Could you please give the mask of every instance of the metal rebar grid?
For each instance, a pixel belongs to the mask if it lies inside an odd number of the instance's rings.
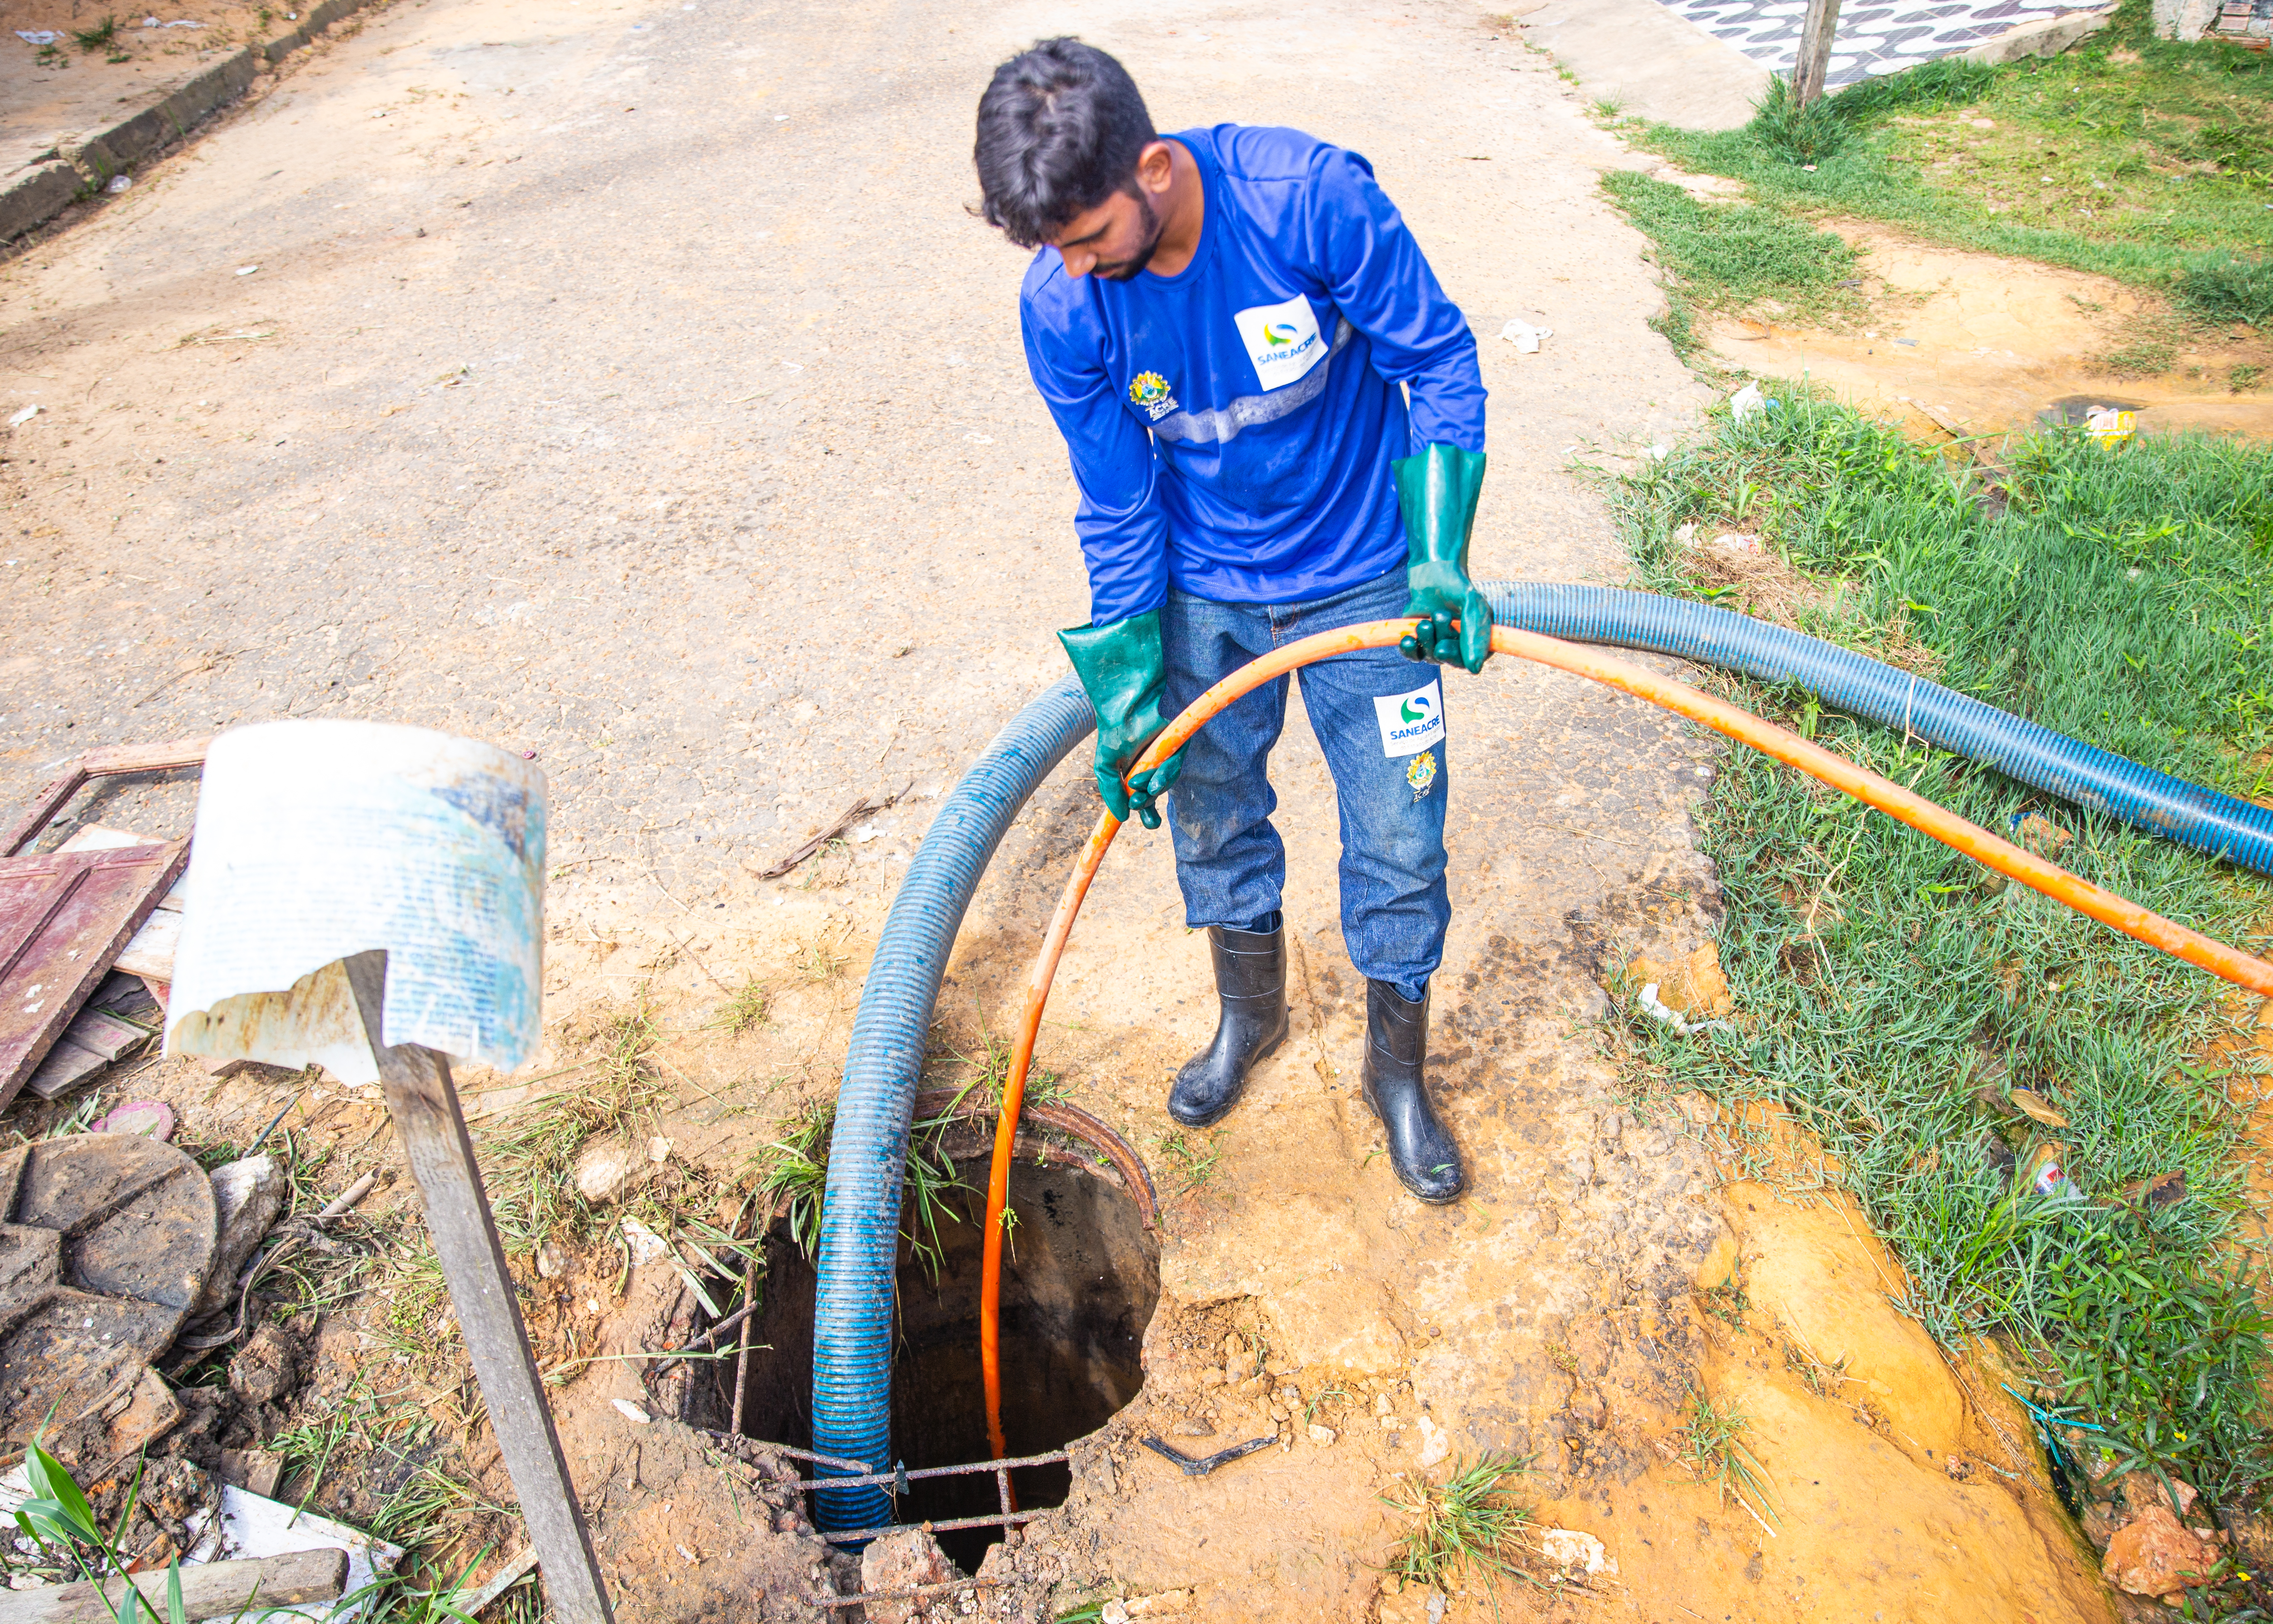
[[[869,1470],[869,1463],[863,1461],[817,1454],[783,1444],[705,1428],[696,1428],[705,1435],[733,1447],[739,1451],[748,1448],[763,1449],[785,1456],[821,1465],[848,1469],[865,1473]]]
[[[844,1543],[872,1540],[916,1527],[928,1532],[942,1532],[994,1526],[1014,1529],[1047,1515],[1052,1507],[1034,1510],[918,1523],[902,1523],[855,1530],[821,1531],[817,1537],[829,1543]]]
[[[999,1588],[1002,1581],[988,1578],[974,1578],[903,1589],[878,1591],[866,1591],[849,1597],[812,1597],[806,1598],[808,1605],[826,1610],[844,1608],[877,1601],[918,1599],[936,1594],[983,1588]]]
[[[995,1472],[1007,1491],[1007,1474],[1009,1470],[1068,1462],[1068,1452],[1061,1450],[1031,1456],[1001,1459],[956,1466],[870,1473],[855,1477],[837,1477],[801,1480],[803,1487],[853,1487],[871,1485],[897,1485],[906,1482],[981,1472]],[[782,1447],[761,1443],[761,1447],[776,1448]],[[783,1453],[799,1453],[784,1449]]]

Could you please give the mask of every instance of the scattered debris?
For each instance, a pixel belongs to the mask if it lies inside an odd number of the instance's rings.
[[[12,1447],[53,1416],[65,1431],[86,1425],[70,1446],[76,1455],[107,1446],[109,1405],[135,1387],[147,1363],[167,1350],[202,1289],[216,1242],[217,1221],[213,1187],[195,1162],[172,1145],[134,1135],[90,1134],[34,1142],[0,1157],[1,1218],[12,1227],[11,1272],[0,1291],[0,1425]]]
[[[860,1589],[870,1597],[864,1613],[872,1624],[904,1624],[926,1615],[928,1609],[918,1599],[885,1599],[893,1592],[923,1590],[937,1592],[938,1587],[953,1587],[967,1579],[940,1549],[929,1532],[921,1528],[910,1528],[887,1535],[871,1543],[861,1556]]]
[[[194,1312],[199,1318],[222,1311],[233,1298],[239,1275],[280,1216],[286,1193],[286,1181],[281,1169],[271,1155],[260,1154],[232,1162],[214,1169],[211,1176],[218,1226],[212,1267]]]
[[[2034,1120],[2047,1126],[2063,1128],[2069,1125],[2068,1119],[2040,1094],[2026,1087],[2015,1086],[2011,1091],[2012,1102],[2024,1114]]]
[[[1252,1439],[1208,1456],[1197,1458],[1186,1455],[1154,1435],[1142,1439],[1143,1444],[1174,1464],[1188,1477],[1204,1476],[1222,1466],[1267,1447],[1279,1441],[1276,1433]]]
[[[1565,1574],[1587,1576],[1617,1575],[1617,1560],[1608,1555],[1603,1542],[1593,1534],[1557,1528],[1542,1530],[1540,1538],[1540,1548],[1546,1560]]]
[[[104,187],[106,192],[114,195],[123,193],[131,189],[134,184],[132,177],[125,173],[112,176]]]
[[[2177,1169],[2127,1184],[2115,1198],[2121,1204],[2142,1210],[2169,1206],[2185,1199],[2189,1194],[2184,1169]]]
[[[2217,1549],[2194,1536],[2164,1505],[2150,1505],[2112,1536],[2102,1567],[2103,1576],[2116,1588],[2131,1595],[2168,1598],[2174,1605],[2187,1584],[2200,1583],[2209,1575],[2220,1558]]]
[[[1748,383],[1730,396],[1730,410],[1732,420],[1739,425],[1754,415],[1767,410],[1769,403],[1756,383]]]
[[[137,1101],[119,1106],[97,1121],[91,1131],[97,1133],[118,1133],[133,1134],[170,1142],[177,1122],[171,1108],[161,1101]]]
[[[596,1207],[614,1204],[626,1197],[652,1165],[619,1139],[604,1138],[590,1141],[577,1155],[571,1176],[577,1195],[589,1205]]]
[[[1689,1036],[1711,1031],[1733,1030],[1732,1024],[1723,1019],[1693,1022],[1687,1019],[1662,1001],[1658,982],[1644,984],[1637,996],[1637,1001],[1646,1013],[1681,1035]]]
[[[25,406],[10,417],[9,423],[11,427],[20,426],[31,421],[42,409],[38,403]],[[19,32],[19,37],[29,39],[34,36]]]
[[[627,1401],[619,1398],[612,1401],[614,1408],[634,1424],[644,1425],[651,1424],[654,1418],[644,1410]]]
[[[900,791],[878,801],[872,801],[865,795],[847,808],[831,824],[771,866],[757,872],[757,877],[764,881],[782,877],[861,820],[894,807],[912,787],[912,780]]]
[[[1552,335],[1552,329],[1535,326],[1518,319],[1512,319],[1504,326],[1500,336],[1514,344],[1519,353],[1532,354],[1540,351],[1542,341]]]

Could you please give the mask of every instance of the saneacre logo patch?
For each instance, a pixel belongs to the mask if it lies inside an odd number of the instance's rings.
[[[1136,375],[1129,385],[1129,395],[1131,402],[1147,412],[1150,418],[1156,422],[1178,407],[1165,377],[1154,372],[1147,371]]]
[[[1299,296],[1279,304],[1236,312],[1233,318],[1252,361],[1263,390],[1269,391],[1297,381],[1327,356],[1328,349],[1309,301]]]
[[[1393,758],[1414,756],[1441,741],[1444,733],[1439,683],[1434,680],[1409,693],[1374,699],[1384,756]]]

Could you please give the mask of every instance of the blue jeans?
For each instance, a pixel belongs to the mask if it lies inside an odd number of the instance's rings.
[[[1439,666],[1407,661],[1393,648],[1346,653],[1299,668],[1304,703],[1336,784],[1342,852],[1339,868],[1342,930],[1354,966],[1368,978],[1393,981],[1415,998],[1440,962],[1450,915],[1444,833],[1448,786]],[[1204,726],[1184,748],[1182,771],[1167,801],[1189,925],[1249,929],[1280,907],[1285,870],[1284,845],[1270,820],[1278,801],[1267,777],[1267,758],[1285,724],[1288,678],[1282,676],[1245,695]],[[1281,605],[1219,603],[1171,591],[1161,615],[1166,661],[1165,714],[1174,717],[1207,688],[1270,650],[1318,632],[1401,615],[1409,593],[1402,568],[1353,589],[1309,602]]]

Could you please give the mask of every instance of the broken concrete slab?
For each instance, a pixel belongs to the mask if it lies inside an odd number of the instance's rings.
[[[226,1163],[210,1175],[218,1224],[213,1264],[193,1313],[201,1316],[221,1311],[232,1298],[236,1279],[281,1214],[286,1193],[286,1180],[275,1159],[265,1154]]]

